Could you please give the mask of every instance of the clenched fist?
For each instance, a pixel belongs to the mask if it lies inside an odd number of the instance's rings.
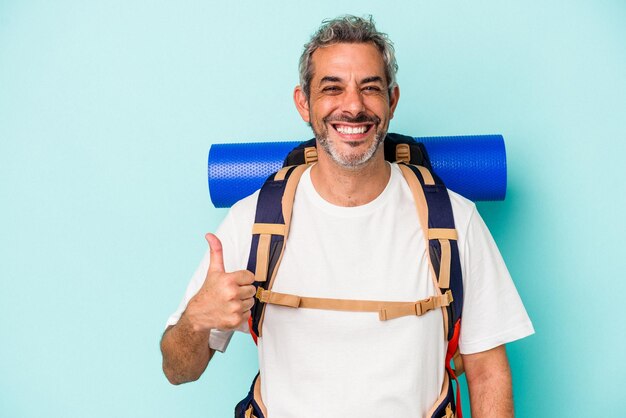
[[[235,329],[248,320],[250,316],[256,289],[252,284],[255,279],[253,274],[246,270],[231,272],[226,272],[224,267],[222,245],[218,237],[208,232],[205,236],[210,248],[210,263],[204,283],[198,292],[189,302],[184,314],[194,330],[198,331],[214,329]]]

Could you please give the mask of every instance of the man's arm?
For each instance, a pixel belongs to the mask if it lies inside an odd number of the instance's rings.
[[[493,349],[478,353],[462,356],[469,390],[472,418],[512,418],[514,414],[511,374],[506,353],[505,346],[501,345]]]
[[[208,344],[210,331],[202,332],[203,331],[196,332],[183,314],[183,315],[177,324],[166,329],[161,341],[161,348],[163,359],[163,370],[170,383],[175,385],[183,383],[197,380],[205,370],[214,353]]]
[[[207,233],[206,238],[210,247],[210,262],[204,283],[195,296],[191,298],[177,324],[166,329],[161,341],[161,350],[163,357],[163,371],[171,384],[180,384],[198,379],[206,368],[215,351],[209,348],[210,329],[236,329],[250,317],[250,310],[254,303],[255,288],[252,284],[255,276],[247,270],[225,273],[221,241],[214,235]]]

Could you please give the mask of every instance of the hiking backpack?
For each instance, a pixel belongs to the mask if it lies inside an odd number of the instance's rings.
[[[417,209],[418,218],[426,238],[430,264],[437,294],[429,298],[414,302],[394,302],[315,298],[272,292],[272,286],[281,261],[289,230],[295,193],[300,177],[309,165],[317,161],[317,151],[314,139],[303,143],[291,151],[284,161],[283,168],[269,177],[259,191],[251,247],[247,269],[255,275],[256,298],[249,322],[250,332],[255,342],[261,334],[266,303],[297,308],[371,312],[378,312],[380,320],[385,321],[404,316],[415,315],[420,316],[433,309],[442,308],[445,335],[448,345],[445,361],[446,369],[441,394],[428,414],[428,418],[457,417],[462,418],[460,396],[457,377],[462,371],[458,346],[463,299],[463,286],[456,232],[450,199],[445,185],[433,171],[424,145],[417,142],[411,137],[390,133],[385,138],[383,145],[386,161],[397,162],[413,196]],[[266,409],[261,399],[260,374],[256,374],[247,397],[235,407],[235,418],[268,418]],[[451,381],[455,380],[457,387],[456,402]]]

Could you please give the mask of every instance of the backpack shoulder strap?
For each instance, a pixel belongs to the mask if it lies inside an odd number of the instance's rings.
[[[385,143],[385,152],[387,160],[414,161],[419,164],[399,164],[413,194],[417,207],[418,217],[427,237],[432,275],[440,294],[452,293],[453,301],[448,307],[444,308],[444,319],[445,333],[448,340],[454,342],[458,330],[463,301],[463,288],[455,227],[450,200],[446,187],[438,176],[432,172],[425,148],[411,137],[395,134],[388,134]],[[281,259],[288,232],[296,187],[302,174],[306,168],[314,150],[315,140],[310,140],[300,145],[290,153],[284,163],[295,162],[300,165],[285,167],[267,179],[260,191],[256,212],[251,249],[247,269],[255,274],[257,291],[270,290]],[[259,300],[252,309],[250,327],[253,337],[260,336],[265,304]]]
[[[447,189],[439,177],[424,166],[412,165],[401,163],[399,166],[408,184],[416,204],[419,221],[423,229],[429,254],[429,258],[432,276],[439,294],[451,291],[452,295],[452,303],[442,307],[445,334],[448,344],[445,360],[447,375],[456,382],[456,409],[458,418],[462,418],[460,391],[457,376],[463,373],[461,358],[458,349],[463,301],[463,283],[457,242],[458,238],[455,226],[451,204]],[[441,408],[448,408],[452,414],[452,403],[448,403],[452,392],[448,392],[441,403],[435,406]],[[451,365],[452,360],[456,366],[454,370]],[[433,417],[442,415],[433,413]]]
[[[252,231],[252,242],[247,269],[254,274],[256,279],[254,284],[258,292],[263,289],[268,290],[272,287],[278,267],[281,261],[289,229],[296,188],[301,176],[308,165],[297,165],[283,168],[268,178],[261,189],[258,198],[254,225]],[[262,322],[264,315],[265,303],[255,300],[250,319],[250,329],[254,339],[261,335]]]
[[[448,342],[452,340],[458,323],[461,317],[463,301],[463,286],[457,242],[457,237],[449,194],[443,182],[432,172],[427,167],[416,165],[398,164],[408,184],[415,201],[418,217],[426,238],[432,276],[439,293],[443,294],[448,290],[452,291],[453,303],[443,309],[445,331]]]

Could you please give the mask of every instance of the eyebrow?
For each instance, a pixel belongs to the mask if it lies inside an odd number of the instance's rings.
[[[336,82],[340,82],[341,80],[341,78],[340,77],[332,76],[325,76],[320,80],[319,84],[322,84],[326,82],[330,82],[331,83]]]
[[[376,82],[383,82],[383,79],[379,76],[371,76],[373,77],[368,77],[362,80],[361,79],[361,84],[364,84]]]
[[[340,82],[343,80],[339,77],[333,76],[325,76],[320,80],[319,84],[328,83]],[[360,84],[365,84],[369,83],[380,82],[382,83],[383,81],[382,77],[378,76],[370,76],[360,81]]]

